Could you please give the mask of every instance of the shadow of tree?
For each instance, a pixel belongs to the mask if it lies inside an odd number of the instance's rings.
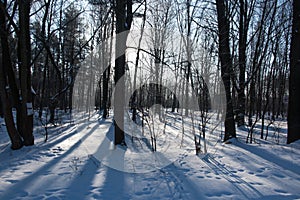
[[[207,164],[207,165],[215,174],[220,176],[228,181],[242,194],[245,199],[258,199],[262,197],[263,196],[261,192],[260,192],[254,187],[249,183],[245,181],[240,177],[233,173],[216,160],[209,154],[206,155],[206,156],[201,159]]]
[[[35,171],[34,171],[21,180],[18,179],[18,177],[11,177],[12,180],[17,180],[9,188],[4,191],[0,192],[0,199],[13,199],[20,196],[24,196],[29,195],[25,190],[31,187],[36,187],[32,190],[39,192],[39,190],[47,192],[47,186],[55,185],[55,182],[59,179],[54,179],[44,180],[49,177],[50,169],[54,169],[57,164],[61,162],[79,148],[83,140],[93,133],[96,129],[97,130],[99,125],[95,125],[94,127],[90,129],[88,133],[80,140],[76,141],[69,149],[59,152],[62,153],[58,156],[53,158],[48,162],[43,165]],[[78,132],[75,130],[58,138],[51,143],[46,143],[38,148],[36,148],[32,151],[26,154],[25,147],[23,151],[25,152],[24,156],[24,160],[33,158],[37,161],[42,160],[42,157],[47,156],[51,157],[50,153],[41,154],[41,150],[46,150],[68,139]],[[11,162],[7,167],[15,166],[15,169],[20,168],[24,165],[29,163],[24,162],[24,163],[21,162],[17,160]],[[46,181],[47,185],[39,185],[41,179],[42,180]],[[22,195],[15,192],[22,190]],[[10,169],[0,168],[3,170],[8,170]],[[68,163],[66,163],[66,164],[68,168]],[[68,179],[64,181],[69,181]]]

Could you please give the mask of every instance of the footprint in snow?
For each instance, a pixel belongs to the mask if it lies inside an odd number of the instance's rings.
[[[280,189],[274,189],[275,192],[283,194],[287,194],[288,192],[285,191]]]
[[[8,182],[14,184],[18,182],[18,180],[8,179],[10,180],[5,180]]]
[[[57,147],[52,149],[52,152],[55,153],[59,153],[63,151],[65,151],[59,146]]]

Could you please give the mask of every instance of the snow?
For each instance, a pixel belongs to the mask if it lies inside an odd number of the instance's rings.
[[[193,142],[188,134],[184,136],[185,142],[181,145],[181,137],[178,131],[180,122],[176,123],[177,117],[167,125],[165,135],[169,134],[168,138],[171,142],[166,140],[157,142],[161,147],[156,153],[152,153],[147,146],[146,138],[131,140],[130,135],[126,135],[127,147],[112,145],[113,133],[112,118],[98,120],[98,114],[90,118],[74,119],[68,123],[48,127],[49,137],[48,141],[44,143],[43,128],[38,126],[35,130],[36,145],[15,151],[11,150],[3,119],[0,118],[0,199],[138,199],[257,199],[300,199],[300,141],[289,145],[284,144],[285,132],[281,132],[279,144],[275,143],[270,135],[268,141],[256,139],[254,144],[245,144],[245,138],[248,134],[243,130],[238,130],[238,139],[232,139],[230,144],[223,144],[218,139],[209,141],[207,154],[196,156],[194,150]]]

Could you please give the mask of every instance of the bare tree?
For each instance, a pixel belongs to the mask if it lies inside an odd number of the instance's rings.
[[[135,90],[137,83],[137,76],[139,64],[140,59],[141,47],[143,37],[145,28],[146,17],[147,9],[147,0],[145,0],[144,5],[144,11],[142,15],[142,19],[141,30],[140,34],[141,34],[139,39],[138,44],[136,56],[135,62],[134,75],[133,87]],[[132,119],[135,123],[136,122],[137,114],[137,92],[133,92],[131,107],[132,107]]]
[[[219,47],[219,55],[221,63],[221,76],[224,84],[226,96],[226,102],[227,108],[226,106],[225,127],[225,131],[224,142],[231,138],[236,136],[235,124],[234,120],[233,107],[231,89],[231,80],[232,72],[233,68],[229,42],[229,21],[228,10],[224,0],[216,0],[217,13],[218,23]]]
[[[1,49],[0,62],[0,87],[1,107],[6,125],[7,130],[12,143],[11,148],[14,149],[18,149],[23,146],[23,142],[21,138],[17,129],[16,129],[12,111],[12,105],[10,99],[13,99],[16,106],[18,103],[18,96],[15,98],[11,98],[11,94],[16,86],[15,78],[13,72],[11,75],[12,70],[12,66],[10,54],[10,50],[8,42],[8,35],[9,30],[7,24],[7,18],[5,13],[6,11],[7,1],[0,1],[0,36],[1,44],[0,51]]]
[[[14,118],[13,120],[12,105],[10,99],[12,99],[11,96],[12,88],[16,85],[15,81],[12,80],[10,75],[10,79],[7,79],[8,73],[12,72],[12,66],[10,56],[10,50],[8,42],[8,29],[6,17],[5,11],[6,12],[7,1],[0,1],[0,36],[1,44],[0,51],[1,49],[0,60],[0,96],[1,108],[2,112],[6,125],[7,131],[9,135],[12,144],[11,147],[13,149],[18,149],[23,146],[23,142],[15,125]],[[18,103],[14,98],[14,103],[16,104]],[[11,82],[14,85],[10,86],[10,85]],[[14,78],[14,74],[9,74],[13,75]],[[9,80],[9,82],[6,81]]]
[[[125,79],[124,81],[126,58],[125,54],[126,50],[126,43],[128,34],[126,31],[130,30],[133,18],[132,5],[133,4],[132,0],[122,1],[124,0],[116,0],[115,8],[116,18],[116,42],[115,51],[118,56],[115,61],[115,74],[114,78],[115,84],[118,84],[118,87],[116,87],[114,95],[114,106],[115,128],[115,134],[114,143],[115,145],[120,144],[125,144],[124,125],[124,113],[125,101],[124,103],[125,95]]]
[[[291,41],[290,62],[290,69],[289,92],[289,97],[288,120],[288,134],[287,143],[291,143],[299,139],[300,139],[300,133],[299,135],[300,125],[300,103],[299,105],[300,97],[300,76],[299,78],[300,72],[300,1],[294,0],[293,3],[293,18],[292,37]]]
[[[255,2],[253,1],[248,2],[248,0],[240,0],[239,3],[239,27],[238,34],[239,32],[238,49],[238,55],[239,77],[238,89],[237,110],[237,122],[238,126],[241,126],[245,124],[245,106],[246,100],[245,91],[246,83],[245,79],[247,62],[247,55],[248,33],[250,23],[254,10],[254,8]]]
[[[34,145],[33,128],[33,102],[31,80],[31,52],[30,29],[30,12],[31,2],[30,0],[22,1],[18,1],[19,7],[19,22],[18,45],[18,54],[20,73],[20,83],[21,95],[22,125],[21,134],[24,140],[25,145]]]

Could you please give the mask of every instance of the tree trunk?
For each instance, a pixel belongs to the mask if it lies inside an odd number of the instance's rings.
[[[10,102],[8,92],[10,88],[10,85],[6,82],[7,74],[8,62],[10,62],[9,48],[7,39],[7,35],[6,22],[5,17],[6,1],[4,2],[0,2],[0,25],[1,49],[2,51],[0,57],[0,89],[1,115],[3,114],[7,130],[8,133],[12,144],[11,147],[13,149],[20,149],[23,145],[22,139],[21,138],[15,126],[12,110],[12,106]],[[5,66],[6,68],[3,67]]]
[[[145,1],[145,6],[143,15],[143,19],[141,27],[141,35],[139,39],[137,53],[135,63],[134,78],[133,87],[134,91],[133,91],[131,107],[132,109],[132,119],[135,123],[136,122],[137,110],[138,105],[137,98],[137,93],[138,91],[136,90],[137,84],[137,76],[139,63],[140,55],[140,49],[144,32],[146,18],[147,6],[147,1]]]
[[[108,110],[109,108],[108,103],[109,105],[109,83],[110,81],[111,61],[112,50],[113,46],[112,47],[113,41],[113,33],[114,29],[112,24],[111,33],[111,37],[109,47],[109,57],[106,63],[108,65],[107,69],[103,72],[103,118],[107,118],[109,114]],[[107,47],[105,48],[106,50],[104,51],[107,51]]]
[[[110,64],[109,66],[103,73],[103,103],[102,101],[103,114],[102,116],[104,119],[107,118],[108,114],[107,103],[108,105],[108,93],[109,77],[110,71],[109,73],[110,68]]]
[[[226,97],[226,101],[227,109],[226,107],[225,126],[225,132],[224,141],[226,141],[231,138],[236,136],[235,124],[234,119],[232,99],[231,90],[231,73],[233,68],[232,63],[230,50],[229,45],[229,20],[227,15],[226,17],[226,9],[224,0],[216,0],[218,24],[219,44],[219,55],[221,63],[221,75],[225,89]]]
[[[12,99],[14,104],[18,112],[19,104],[18,90],[17,88],[15,76],[12,67],[11,58],[8,41],[8,31],[7,27],[5,11],[6,9],[7,1],[2,1],[4,2],[0,2],[0,30],[1,48],[2,52],[1,53],[0,58],[6,58],[4,59],[0,59],[0,100],[1,104],[0,106],[1,111],[0,115],[4,117],[6,125],[7,130],[12,144],[11,149],[18,149],[23,146],[23,142],[15,126],[15,123],[13,118],[12,109],[12,105],[10,101]],[[13,98],[10,98],[9,91],[11,92]],[[8,77],[8,82],[6,81]]]
[[[115,75],[114,79],[116,87],[115,86],[114,101],[114,114],[115,134],[114,143],[115,145],[120,144],[125,144],[124,127],[124,110],[125,88],[125,78],[124,80],[126,59],[125,54],[126,48],[126,44],[128,33],[124,32],[130,30],[131,25],[132,21],[132,0],[122,1],[124,0],[116,0],[116,12],[115,10],[116,16],[116,43],[115,50],[117,57],[115,61]]]
[[[24,140],[24,144],[27,146],[34,144],[33,129],[33,109],[32,104],[31,81],[31,54],[30,31],[30,0],[19,0],[19,29],[18,53],[20,72],[20,82],[22,102],[21,101],[22,117],[22,132],[21,134]]]
[[[2,105],[4,109],[4,118],[8,134],[10,138],[12,145],[11,144],[11,149],[15,150],[19,149],[23,146],[23,142],[15,126],[14,120],[13,117],[11,104],[9,100],[8,96],[5,90],[4,81],[2,74],[3,74],[1,71],[0,80],[0,93]]]
[[[9,98],[8,94],[7,96],[7,91],[5,90],[6,86],[5,81],[5,72],[4,72],[2,63],[0,63],[0,94],[2,106],[3,110],[3,115],[5,122],[8,134],[10,138],[12,144],[11,147],[14,150],[19,149],[23,146],[23,142],[15,126],[15,125],[12,112],[12,107]]]
[[[247,33],[247,7],[244,1],[245,0],[240,0],[240,8],[239,35],[239,84],[238,97],[237,122],[238,126],[241,126],[245,124],[245,103],[246,99],[245,94],[245,81],[246,61],[246,53]]]
[[[3,104],[1,98],[2,100],[1,94],[0,97],[0,118],[3,118],[4,117],[3,112]]]
[[[300,1],[294,0],[293,3],[293,16],[292,37],[291,41],[290,62],[290,68],[289,91],[289,96],[288,119],[288,133],[287,142],[288,144],[300,139],[300,103],[299,105],[300,99],[300,32],[299,34],[300,28]]]

